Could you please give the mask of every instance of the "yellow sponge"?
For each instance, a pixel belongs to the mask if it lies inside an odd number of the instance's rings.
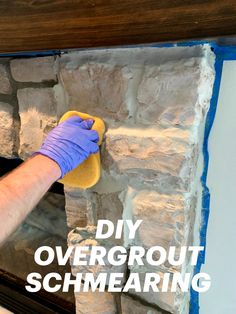
[[[96,184],[99,180],[101,171],[100,160],[100,152],[90,155],[85,161],[76,168],[64,176],[59,182],[72,187],[80,188],[84,189],[89,188]],[[98,145],[101,145],[103,137],[105,130],[105,125],[102,119],[92,116],[88,114],[75,111],[69,111],[62,116],[59,122],[60,123],[71,117],[76,115],[83,119],[83,120],[92,119],[94,120],[94,125],[93,123],[92,129],[97,131],[99,136],[99,140]]]

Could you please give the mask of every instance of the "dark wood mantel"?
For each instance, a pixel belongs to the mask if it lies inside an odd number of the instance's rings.
[[[92,47],[149,43],[155,42],[172,41],[236,35],[236,0],[120,0],[0,0],[0,53],[4,53],[24,51],[34,51]]]

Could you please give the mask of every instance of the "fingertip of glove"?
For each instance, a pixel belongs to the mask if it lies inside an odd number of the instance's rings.
[[[72,122],[79,123],[83,121],[83,119],[78,116],[73,116],[64,121],[67,122],[65,121]]]
[[[97,147],[97,148],[93,153],[95,154],[99,152],[99,147]]]
[[[92,126],[94,122],[94,120],[90,119],[86,120],[85,120],[80,123],[80,126],[84,129],[91,129]]]
[[[94,120],[93,119],[90,119],[86,120],[88,124],[89,127],[91,128],[94,123]]]
[[[96,143],[92,142],[90,144],[90,153],[95,154],[93,153],[98,153],[99,151],[99,147]]]

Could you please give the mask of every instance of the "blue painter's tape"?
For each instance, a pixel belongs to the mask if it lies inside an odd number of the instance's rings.
[[[202,190],[202,205],[201,216],[200,239],[200,246],[204,246],[205,249],[199,255],[198,259],[197,264],[194,269],[194,275],[200,272],[202,264],[205,262],[206,238],[208,221],[210,209],[210,195],[209,190],[206,184],[209,161],[208,142],[210,132],[214,121],[218,99],[221,79],[223,64],[223,59],[221,54],[216,54],[215,69],[216,74],[213,89],[213,94],[211,99],[210,106],[206,119],[203,147],[204,166],[203,171],[201,178]],[[199,314],[199,294],[191,288],[190,313],[191,314]]]
[[[61,53],[61,51],[59,50],[54,50],[52,51],[38,51],[26,52],[8,53],[0,54],[1,59],[2,58],[7,57],[18,57],[16,58],[26,57],[30,58],[31,57],[41,57],[45,56],[60,55]]]
[[[204,165],[203,172],[201,177],[202,191],[202,206],[201,215],[200,238],[200,246],[204,246],[204,251],[200,253],[198,259],[197,264],[194,269],[194,275],[200,272],[202,264],[205,264],[206,243],[207,229],[210,210],[210,193],[206,183],[207,179],[207,175],[209,162],[208,141],[210,132],[214,121],[217,105],[220,87],[221,78],[223,65],[224,60],[236,60],[236,46],[219,46],[216,42],[212,41],[207,41],[201,40],[199,41],[172,43],[154,44],[150,45],[134,46],[137,47],[153,47],[160,48],[183,47],[189,47],[206,44],[210,45],[216,56],[215,65],[215,79],[212,96],[208,113],[206,119],[205,130],[204,134],[203,149]],[[190,295],[190,314],[199,314],[199,294],[191,288]]]
[[[194,269],[194,275],[200,272],[202,264],[205,264],[206,243],[207,229],[210,210],[210,193],[206,183],[208,170],[209,161],[208,142],[211,129],[212,128],[216,112],[221,80],[223,65],[224,60],[236,60],[236,47],[232,46],[219,46],[213,43],[211,45],[213,50],[216,55],[215,68],[215,74],[216,72],[215,80],[213,88],[213,92],[209,110],[206,119],[203,147],[204,166],[203,171],[201,178],[202,189],[202,207],[201,216],[200,239],[200,245],[205,247],[204,251],[199,254],[197,264]],[[191,288],[190,314],[199,314],[199,294]]]

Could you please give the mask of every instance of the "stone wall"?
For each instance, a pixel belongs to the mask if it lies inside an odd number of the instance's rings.
[[[167,249],[171,246],[179,247],[186,245],[198,244],[198,236],[201,196],[200,177],[202,169],[202,156],[201,151],[205,119],[210,103],[214,78],[214,56],[208,45],[182,48],[125,48],[117,49],[80,51],[57,56],[21,59],[2,59],[0,66],[0,155],[8,158],[19,157],[25,159],[38,148],[48,131],[55,125],[62,114],[68,110],[77,110],[102,117],[106,123],[106,135],[101,148],[102,162],[102,178],[95,187],[85,191],[65,187],[67,222],[70,228],[81,227],[88,231],[88,226],[96,226],[97,219],[108,219],[115,222],[119,219],[142,219],[143,222],[134,241],[131,244],[125,231],[122,240],[111,239],[111,245],[120,244],[127,246],[134,244],[141,245],[146,249],[153,245],[161,245]],[[96,293],[85,296],[80,293],[76,295],[77,309],[78,313],[188,313],[189,301],[189,293],[134,293],[115,295]],[[140,272],[142,277],[148,270],[159,274],[192,271],[187,262],[180,268],[172,267],[167,263],[154,269],[131,267],[128,273]],[[69,235],[68,242],[73,245],[80,235],[72,231]],[[93,304],[97,304],[97,309],[93,309]]]

